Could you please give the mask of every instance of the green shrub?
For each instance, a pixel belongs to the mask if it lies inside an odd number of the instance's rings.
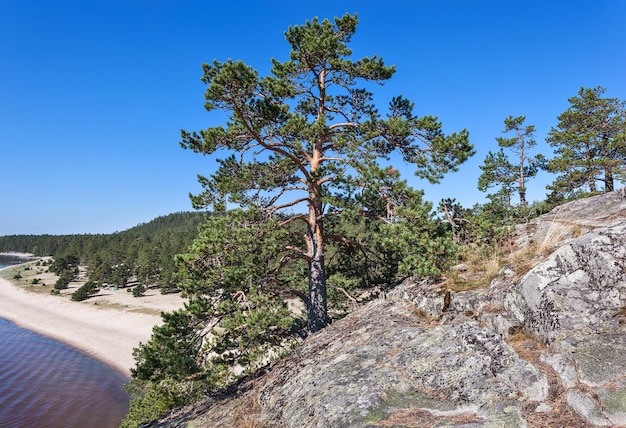
[[[132,293],[134,297],[140,297],[145,295],[146,288],[143,284],[139,284],[132,289]]]
[[[34,278],[31,282],[31,284],[35,285],[39,283],[40,282],[40,278]]]
[[[92,281],[89,281],[74,292],[71,297],[71,300],[76,301],[81,301],[85,300],[99,292],[99,288],[97,287],[96,283]]]
[[[67,289],[70,281],[71,281],[71,277],[67,272],[63,272],[58,279],[54,286],[55,289],[58,290]]]
[[[192,403],[200,399],[207,391],[206,385],[201,382],[187,381],[177,381],[170,379],[159,381],[146,381],[133,379],[128,383],[124,387],[131,397],[130,407],[129,411],[119,428],[135,428],[141,424],[156,419],[171,410],[171,409]]]

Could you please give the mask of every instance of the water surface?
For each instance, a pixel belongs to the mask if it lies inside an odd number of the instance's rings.
[[[128,381],[125,376],[106,365],[63,343],[22,328],[7,320],[0,318],[0,427],[15,428],[58,428],[118,428],[129,407],[129,398],[122,386]],[[0,268],[20,262],[10,257],[0,257]]]

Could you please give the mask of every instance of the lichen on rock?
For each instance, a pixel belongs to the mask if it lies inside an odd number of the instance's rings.
[[[204,404],[177,412],[148,426],[235,426],[235,419],[244,412],[258,427],[441,427],[626,426],[626,265],[626,202],[611,193],[569,203],[517,229],[517,243],[521,253],[533,258],[523,273],[508,266],[485,288],[453,292],[443,285],[413,277],[391,291],[385,299],[373,301],[341,320],[308,338],[294,353],[237,385],[224,396],[208,398]],[[533,244],[542,251],[531,251]],[[551,245],[540,245],[549,239]]]

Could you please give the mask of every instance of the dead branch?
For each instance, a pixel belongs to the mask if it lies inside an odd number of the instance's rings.
[[[349,294],[344,288],[336,286],[333,286],[337,289],[343,293],[353,305],[355,310],[359,308],[359,305],[356,299]]]

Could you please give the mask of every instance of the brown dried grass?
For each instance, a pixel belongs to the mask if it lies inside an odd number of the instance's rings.
[[[460,258],[467,267],[466,271],[449,271],[446,275],[448,282],[448,288],[455,291],[462,291],[472,289],[487,287],[498,274],[503,266],[505,265],[507,252],[506,248],[497,247],[489,248],[480,248],[473,246],[461,250]]]
[[[527,401],[522,408],[522,414],[530,427],[537,428],[587,428],[593,426],[576,413],[567,403],[567,390],[562,383],[558,375],[549,364],[540,361],[541,354],[546,351],[546,345],[519,331],[507,340],[520,357],[537,367],[546,378],[548,383],[548,395],[543,402],[551,406],[552,412],[535,412],[540,402],[536,401]]]
[[[259,421],[259,417],[263,408],[255,396],[249,396],[242,401],[241,401],[234,411],[232,420],[234,428],[267,428],[267,425]]]
[[[484,419],[480,418],[474,413],[465,413],[457,415],[445,416],[437,416],[425,410],[417,408],[410,408],[408,409],[401,409],[395,412],[383,421],[378,422],[375,426],[386,427],[396,427],[398,426],[410,428],[426,428],[438,426],[458,425],[462,424],[477,423],[484,422]]]

